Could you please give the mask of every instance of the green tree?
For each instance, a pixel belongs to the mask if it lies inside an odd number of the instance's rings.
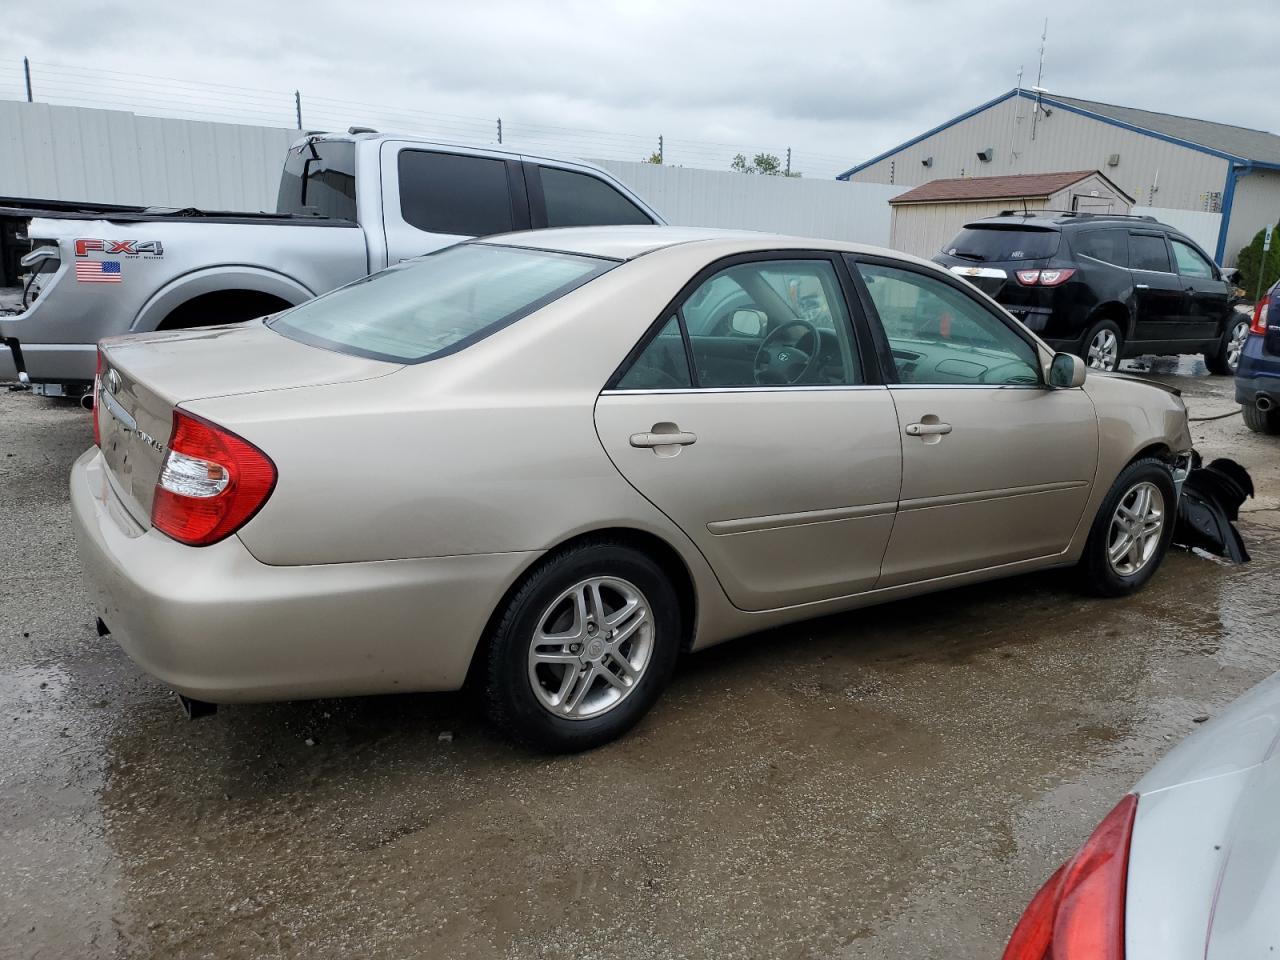
[[[784,171],[779,157],[773,154],[763,153],[757,153],[749,163],[744,154],[739,153],[735,156],[730,165],[731,169],[740,173],[774,176],[801,177],[801,173]]]
[[[1263,247],[1265,229],[1258,232],[1250,243],[1239,251],[1237,262],[1239,273],[1238,282],[1250,299],[1260,290],[1264,292],[1280,278],[1280,229],[1273,235],[1271,249],[1264,254]]]
[[[641,162],[657,165],[663,165],[663,157],[656,151],[646,159]]]

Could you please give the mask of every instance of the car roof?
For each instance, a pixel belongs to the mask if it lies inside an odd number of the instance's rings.
[[[1157,221],[1154,217],[1139,215],[1079,213],[1070,211],[1054,211],[1032,210],[1024,213],[1005,212],[997,216],[983,218],[966,223],[966,227],[985,225],[1002,226],[1032,226],[1036,229],[1047,230],[1059,230],[1066,228],[1106,225],[1135,226],[1143,229],[1158,228],[1168,230],[1172,228]]]
[[[715,244],[718,255],[774,250],[799,249],[841,251],[879,255],[936,267],[931,262],[901,252],[868,245],[827,239],[800,237],[744,230],[656,225],[621,225],[613,226],[550,228],[489,236],[476,241],[488,244],[514,246],[622,260],[630,260],[661,249],[683,244]]]

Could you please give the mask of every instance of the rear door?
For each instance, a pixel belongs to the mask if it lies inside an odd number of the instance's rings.
[[[1220,273],[1210,260],[1191,243],[1170,235],[1169,239],[1178,273],[1182,280],[1185,297],[1184,306],[1187,328],[1194,337],[1206,341],[1216,338],[1221,333],[1221,325],[1229,310],[1229,292],[1227,283],[1220,278]]]
[[[1174,270],[1171,252],[1165,235],[1159,232],[1131,230],[1129,236],[1129,258],[1134,287],[1135,311],[1135,325],[1132,341],[1155,344],[1168,344],[1194,337],[1185,314],[1186,300],[1181,280]]]
[[[472,237],[528,229],[531,223],[521,163],[509,155],[478,150],[452,150],[425,144],[389,141],[382,144],[383,222],[390,265]]]
[[[879,586],[892,586],[1060,554],[1068,546],[1088,500],[1097,465],[1098,429],[1092,403],[1082,389],[1056,390],[1045,387],[1037,347],[1017,325],[973,296],[963,285],[920,267],[887,258],[851,258],[890,364],[890,389],[902,434],[902,491]]]
[[[596,407],[597,432],[611,459],[630,483],[677,524],[707,558],[732,602],[741,609],[759,610],[824,600],[873,588],[893,523],[901,476],[901,446],[893,404],[868,349],[865,320],[847,307],[848,273],[838,258],[826,252],[790,252],[722,260],[694,278],[601,394]]]

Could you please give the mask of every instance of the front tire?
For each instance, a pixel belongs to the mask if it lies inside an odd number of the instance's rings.
[[[1242,404],[1242,417],[1246,425],[1251,431],[1262,434],[1271,435],[1280,434],[1280,411],[1273,409],[1265,411],[1258,409],[1255,404]]]
[[[1122,355],[1123,347],[1123,335],[1118,325],[1113,320],[1103,319],[1091,326],[1082,339],[1081,354],[1090,368],[1109,372],[1117,369]]]
[[[624,734],[652,707],[669,680],[682,644],[684,627],[677,592],[662,568],[650,556],[621,543],[602,539],[567,548],[542,560],[504,605],[488,640],[486,697],[489,715],[497,727],[515,741],[545,752],[576,752],[599,746]]]
[[[1206,366],[1211,373],[1217,375],[1235,375],[1243,349],[1249,333],[1249,320],[1238,314],[1236,319],[1228,324],[1215,351],[1205,354]]]
[[[1123,596],[1137,591],[1154,575],[1167,550],[1176,520],[1176,490],[1169,467],[1158,459],[1144,458],[1128,465],[1117,478],[1098,510],[1079,567],[1084,587],[1093,594],[1106,597]]]

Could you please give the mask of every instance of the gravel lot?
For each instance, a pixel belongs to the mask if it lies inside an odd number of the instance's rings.
[[[771,631],[688,659],[655,712],[626,740],[587,755],[552,760],[519,752],[491,735],[465,696],[422,695],[226,708],[212,719],[186,723],[169,694],[93,631],[94,615],[80,586],[64,488],[70,463],[90,442],[89,416],[73,404],[0,390],[0,946],[0,957],[472,957],[677,958],[995,957],[1031,893],[1145,769],[1196,725],[1277,667],[1280,639],[1274,586],[1280,573],[1280,441],[1250,435],[1237,416],[1194,425],[1201,452],[1235,457],[1251,469],[1261,493],[1241,525],[1255,562],[1235,569],[1177,551],[1142,595],[1110,603],[1081,598],[1061,574],[1025,577]],[[1187,365],[1156,370],[1184,389],[1195,417],[1232,410],[1230,381]]]

